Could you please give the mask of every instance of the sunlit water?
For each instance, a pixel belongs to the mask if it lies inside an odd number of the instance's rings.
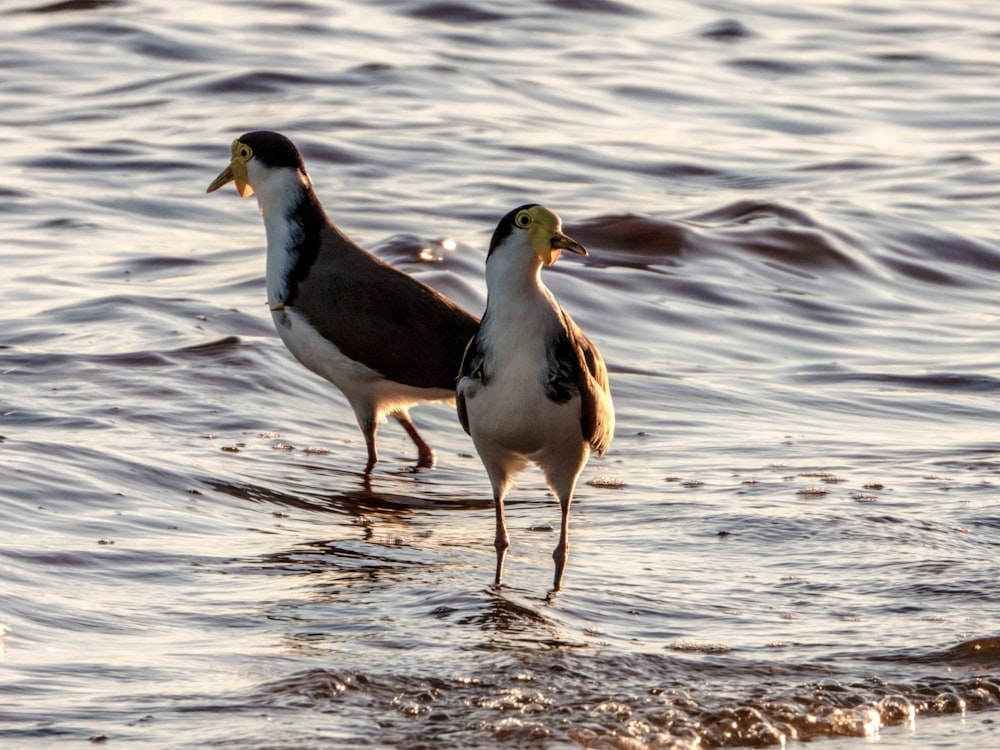
[[[97,742],[146,747],[308,748],[329,746],[679,748],[775,745],[822,737],[825,748],[995,748],[1000,701],[1000,356],[997,345],[1000,6],[988,1],[911,3],[557,0],[546,2],[186,2],[10,0],[0,23],[0,219],[4,312],[0,343],[0,746],[14,748]],[[546,275],[550,287],[602,350],[611,370],[619,427],[611,451],[585,469],[571,523],[572,550],[563,593],[547,598],[559,513],[536,471],[523,474],[507,511],[513,542],[504,589],[493,589],[489,482],[451,408],[425,405],[413,414],[440,457],[436,470],[413,472],[413,446],[395,424],[381,429],[382,463],[366,486],[363,442],[343,397],[295,363],[276,337],[264,303],[263,229],[253,201],[203,191],[228,159],[231,138],[255,127],[284,131],[299,143],[326,209],[350,236],[479,313],[485,303],[484,248],[499,216],[527,199],[549,204],[592,254],[564,259]]]

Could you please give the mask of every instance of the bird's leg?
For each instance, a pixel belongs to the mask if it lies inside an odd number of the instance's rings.
[[[423,439],[407,413],[403,411],[392,414],[395,418],[404,429],[415,444],[418,450],[418,467],[423,468],[433,468],[436,462],[436,456],[434,451]]]
[[[561,512],[561,521],[560,538],[558,544],[553,553],[553,557],[555,564],[555,569],[553,591],[560,591],[565,567],[568,557],[568,551],[569,547],[568,536],[568,529],[569,515],[572,496],[573,495],[569,494],[564,497],[560,498]]]
[[[360,426],[364,435],[367,448],[367,463],[365,469],[365,474],[370,475],[378,459],[376,443],[376,438],[377,422],[373,414],[359,421]]]
[[[496,518],[496,531],[494,544],[496,551],[496,562],[495,585],[501,585],[502,579],[502,573],[505,556],[510,544],[503,511],[504,496],[504,492],[496,492],[494,497]]]

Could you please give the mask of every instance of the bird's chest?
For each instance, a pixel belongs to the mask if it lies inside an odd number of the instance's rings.
[[[516,388],[522,388],[540,391],[545,379],[548,365],[548,354],[544,340],[538,332],[514,326],[509,327],[495,326],[491,334],[491,344],[486,364],[491,383],[501,390]]]
[[[550,398],[546,386],[551,370],[550,336],[536,325],[518,325],[516,321],[498,321],[489,334],[489,352],[483,364],[483,378],[470,388],[466,395],[473,437],[528,456],[552,441],[554,436],[564,435],[580,429],[580,409],[578,397],[559,403]]]

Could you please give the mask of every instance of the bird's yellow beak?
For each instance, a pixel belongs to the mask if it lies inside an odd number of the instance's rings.
[[[537,206],[530,210],[533,214],[533,220],[528,230],[531,243],[537,255],[544,265],[550,266],[556,262],[563,249],[581,255],[587,255],[586,249],[580,244],[562,232],[560,218],[553,212],[541,206]]]
[[[232,158],[230,163],[212,182],[207,188],[206,193],[214,192],[230,182],[235,182],[237,190],[240,196],[245,198],[253,195],[254,191],[248,180],[248,173],[246,164],[253,154],[251,149],[237,139],[232,142]]]

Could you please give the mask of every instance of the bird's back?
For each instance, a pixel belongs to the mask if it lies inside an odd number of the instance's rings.
[[[371,368],[390,380],[414,386],[453,389],[465,346],[478,329],[478,320],[419,280],[385,263],[357,246],[330,223],[320,229],[318,248],[307,272],[300,274],[289,302],[322,335],[338,347],[344,355]]]

